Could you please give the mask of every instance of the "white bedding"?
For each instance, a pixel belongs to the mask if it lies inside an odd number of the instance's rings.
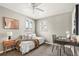
[[[34,49],[35,45],[33,41],[22,41],[20,44],[20,52],[23,54],[27,53],[31,50]],[[45,42],[45,39],[41,38],[39,38],[39,45],[40,45]]]

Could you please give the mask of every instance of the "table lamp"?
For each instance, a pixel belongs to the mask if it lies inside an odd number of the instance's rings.
[[[10,40],[13,33],[11,32],[7,32],[8,38]]]
[[[68,31],[66,31],[66,37],[69,38],[70,38],[70,32]]]

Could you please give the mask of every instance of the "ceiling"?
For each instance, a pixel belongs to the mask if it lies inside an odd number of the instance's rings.
[[[17,12],[25,15],[29,17],[34,19],[38,19],[46,17],[55,15],[67,12],[72,12],[74,7],[74,4],[72,3],[40,3],[37,7],[45,11],[43,12],[36,10],[35,11],[33,14],[33,10],[30,4],[32,3],[0,3],[0,7],[1,6],[5,7],[9,9]]]

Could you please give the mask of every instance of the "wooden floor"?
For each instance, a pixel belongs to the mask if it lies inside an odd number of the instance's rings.
[[[33,50],[28,53],[24,55],[23,56],[60,56],[60,52],[58,48],[57,51],[55,47],[54,50],[53,54],[52,52],[52,46],[50,45],[45,44],[43,45],[42,45],[38,48],[34,50]],[[21,54],[21,53],[16,50],[11,50],[13,51],[10,51],[5,54],[6,53],[1,54],[1,56],[22,56]],[[63,51],[63,50],[62,48],[61,55],[64,56],[72,56],[73,55],[71,49],[69,48],[65,48],[66,52],[65,54]]]

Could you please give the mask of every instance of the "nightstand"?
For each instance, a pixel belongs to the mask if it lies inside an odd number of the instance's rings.
[[[12,50],[10,49],[15,49],[16,47],[16,41],[14,40],[10,40],[12,39],[3,41],[4,52],[5,52],[9,49]]]

